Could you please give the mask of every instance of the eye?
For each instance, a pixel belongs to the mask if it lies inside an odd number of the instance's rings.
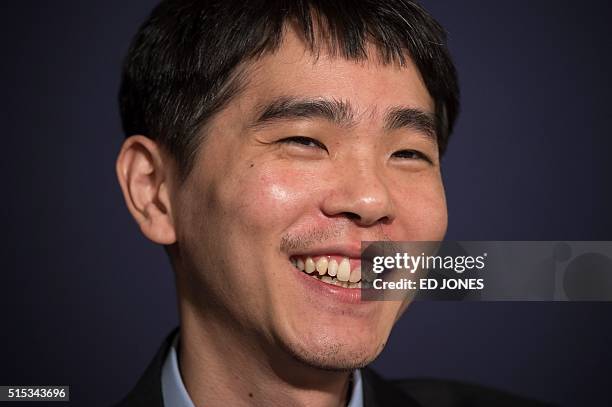
[[[280,143],[294,144],[307,147],[317,148],[317,147],[327,151],[327,147],[317,140],[308,137],[300,136],[291,136],[293,137],[288,137],[277,141]]]
[[[415,150],[401,150],[396,152],[391,156],[396,157],[401,159],[414,160],[423,160],[429,163],[433,162],[424,154],[419,151]]]

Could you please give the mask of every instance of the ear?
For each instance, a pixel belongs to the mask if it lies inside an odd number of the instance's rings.
[[[128,209],[140,227],[143,234],[149,239],[158,244],[167,245],[175,243],[176,235],[172,214],[170,196],[173,164],[171,160],[153,140],[141,135],[136,135],[126,139],[123,144],[116,163],[116,170],[119,181]]]

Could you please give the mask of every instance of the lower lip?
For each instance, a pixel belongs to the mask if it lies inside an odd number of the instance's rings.
[[[306,286],[309,291],[317,293],[317,294],[328,298],[332,301],[354,304],[365,304],[366,302],[361,302],[361,289],[357,288],[347,288],[326,283],[297,269],[291,265],[291,267],[295,272],[301,282]]]

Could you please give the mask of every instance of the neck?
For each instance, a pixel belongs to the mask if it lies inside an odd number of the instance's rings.
[[[233,326],[224,319],[198,313],[189,305],[181,304],[181,321],[179,351],[179,362],[182,379],[195,406],[246,406],[259,405],[282,406],[308,406],[335,407],[346,406],[350,372],[321,370],[299,361],[271,341],[267,343],[258,343],[255,335],[239,327]]]

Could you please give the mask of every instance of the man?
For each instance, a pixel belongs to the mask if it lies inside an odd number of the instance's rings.
[[[447,213],[439,163],[458,112],[458,85],[441,27],[419,6],[406,0],[334,1],[217,1],[173,0],[161,2],[138,32],[125,63],[120,98],[123,123],[127,137],[117,160],[117,174],[129,209],[146,237],[166,247],[175,273],[181,326],[168,337],[146,373],[121,406],[272,406],[515,405],[517,398],[470,386],[431,381],[386,382],[366,367],[382,351],[391,329],[408,304],[398,301],[360,301],[360,245],[363,240],[442,240],[447,227]]]

